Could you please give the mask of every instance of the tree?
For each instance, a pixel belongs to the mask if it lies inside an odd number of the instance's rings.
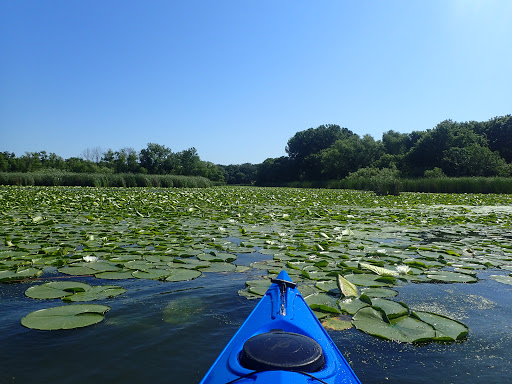
[[[488,141],[491,151],[498,151],[503,159],[508,163],[512,163],[512,114],[500,117],[496,117],[488,121],[488,122],[477,125],[476,129],[478,133],[485,135]]]
[[[372,166],[384,153],[384,149],[382,143],[373,139],[370,135],[366,135],[360,138],[357,134],[347,138],[338,140],[329,148],[322,152],[322,166],[325,177],[329,179],[341,179],[356,171],[360,168]]]
[[[293,160],[285,156],[277,158],[269,158],[257,166],[256,185],[281,185],[286,182],[293,181],[295,173],[293,169]]]
[[[390,130],[383,134],[382,139],[382,143],[387,154],[394,155],[402,155],[406,153],[412,146],[412,138],[410,134],[397,132]]]
[[[436,168],[434,167],[443,168],[444,173],[450,174],[443,167],[443,160],[445,157],[445,152],[453,148],[463,148],[475,145],[482,147],[487,147],[487,142],[485,137],[475,132],[469,124],[462,124],[454,122],[451,120],[445,120],[437,125],[434,129],[428,131],[419,139],[414,147],[408,153],[405,160],[408,164],[411,173],[417,176],[422,176],[426,170]]]
[[[306,130],[298,132],[289,140],[285,149],[290,159],[295,162],[295,169],[299,172],[296,176],[296,178],[308,180],[312,180],[321,178],[322,170],[322,156],[320,153],[324,150],[332,146],[337,140],[354,136],[354,133],[346,128],[342,128],[338,125],[330,124],[322,125],[316,128],[310,128]]]
[[[446,151],[442,160],[444,172],[449,176],[455,177],[472,176],[481,176],[486,177],[499,175],[500,171],[506,164],[505,160],[501,157],[497,151],[493,152],[488,148],[474,144],[463,148],[457,147],[450,148]]]
[[[92,148],[88,148],[83,151],[81,155],[81,157],[85,160],[93,162],[99,164],[102,159],[104,155],[104,150],[100,147],[96,147]]]
[[[152,143],[148,143],[146,149],[142,149],[139,154],[140,166],[144,168],[148,173],[153,174],[160,174],[169,173],[165,166],[166,160],[169,160],[172,154],[171,149],[159,144]]]

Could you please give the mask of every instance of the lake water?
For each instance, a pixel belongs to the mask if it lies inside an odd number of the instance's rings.
[[[257,303],[238,295],[238,290],[243,289],[245,281],[261,276],[261,272],[252,270],[245,273],[211,273],[193,281],[176,283],[132,279],[114,282],[129,289],[124,295],[100,302],[113,307],[103,322],[91,327],[66,331],[36,331],[22,327],[19,320],[31,311],[48,307],[48,302],[26,298],[23,293],[31,283],[0,285],[0,383],[137,383],[197,383],[223,348]],[[447,344],[434,343],[418,346],[380,340],[362,333],[354,329],[330,333],[332,337],[363,383],[512,383],[512,331],[511,327],[512,303],[511,287],[488,279],[488,275],[498,272],[489,270],[478,273],[482,280],[475,284],[412,284],[396,288],[400,295],[395,299],[407,303],[411,309],[430,310],[453,317],[465,323],[471,329],[468,338],[461,343]],[[264,257],[256,254],[240,254],[237,263],[242,264]],[[93,284],[102,284],[93,278],[84,277],[72,279]]]

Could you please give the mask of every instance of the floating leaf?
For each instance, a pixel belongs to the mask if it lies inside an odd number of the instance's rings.
[[[477,277],[466,274],[441,270],[443,271],[432,271],[426,276],[435,282],[454,283],[474,283],[478,281]]]
[[[376,287],[389,287],[394,285],[395,278],[390,276],[382,276],[371,274],[352,274],[350,275],[345,275],[345,279],[357,286]]]
[[[90,304],[78,304],[76,305],[68,305],[39,310],[31,313],[21,319],[21,323],[24,327],[41,330],[49,330],[70,329],[83,327],[95,324],[102,321],[106,312],[110,310],[109,306]]]
[[[185,281],[186,281],[198,278],[202,274],[200,271],[187,269],[171,269],[173,270],[169,270],[171,274],[164,280],[172,282]]]
[[[217,263],[213,263],[208,267],[201,269],[202,272],[231,272],[235,270],[236,266],[232,264],[219,262]]]
[[[247,281],[246,284],[248,287],[248,291],[253,294],[261,296],[263,296],[271,285],[271,283],[270,279],[265,279],[261,280],[255,280]]]
[[[361,267],[365,268],[379,275],[384,276],[398,276],[399,272],[391,270],[381,267],[367,263],[360,263]]]
[[[128,271],[107,272],[104,272],[95,274],[96,279],[97,278],[111,280],[117,280],[130,279],[135,277],[131,274],[134,272],[130,270]]]
[[[69,275],[80,276],[84,276],[93,275],[99,272],[91,268],[83,266],[68,266],[63,268],[58,269],[59,272]]]
[[[362,298],[349,297],[345,297],[347,298],[343,298],[338,301],[338,306],[342,312],[344,312],[353,315],[358,312],[361,308],[367,307],[371,305],[371,302],[367,302],[360,299]]]
[[[409,314],[409,310],[407,306],[402,303],[397,302],[380,298],[371,299],[372,307],[379,309],[384,312],[389,319],[391,319],[407,315]]]
[[[394,297],[398,295],[398,292],[394,290],[386,288],[368,288],[363,291],[363,293],[369,297],[374,298],[385,298]]]
[[[436,336],[436,331],[432,326],[418,319],[408,316],[399,317],[391,320],[387,320],[384,314],[375,308],[370,307],[366,307],[359,310],[353,317],[353,323],[356,328],[361,331],[380,338],[402,342],[412,343],[427,342],[432,341]]]
[[[25,296],[36,299],[49,299],[64,298],[62,297],[73,295],[73,293],[86,290],[92,287],[87,284],[79,282],[67,281],[59,282],[50,282],[30,287],[25,292]]]
[[[337,276],[337,285],[339,289],[343,294],[345,296],[353,296],[355,297],[359,295],[356,285],[349,281],[345,278],[339,274]]]
[[[305,299],[306,303],[308,304],[311,309],[318,311],[332,313],[340,313],[340,311],[337,302],[337,298],[333,296],[329,295],[325,293],[318,293],[307,296]]]
[[[62,300],[72,302],[91,301],[96,300],[100,300],[117,296],[122,294],[126,292],[126,289],[118,286],[108,285],[103,286],[93,286],[86,290],[82,292],[78,292],[72,295],[63,297]]]
[[[322,324],[324,328],[330,330],[339,331],[349,329],[353,327],[351,320],[350,318],[346,319],[339,316],[335,316],[337,317],[329,317],[322,321]]]
[[[498,275],[490,275],[489,278],[497,282],[509,285],[512,285],[512,276]]]
[[[467,327],[463,324],[457,321],[442,315],[427,312],[419,311],[415,311],[414,315],[424,322],[429,324],[434,327],[436,331],[436,335],[434,339],[438,341],[453,341],[460,340],[466,337],[469,331]]]
[[[35,268],[21,268],[15,271],[9,270],[0,271],[0,282],[6,282],[22,280],[32,278],[38,277],[38,276],[42,275],[43,271],[39,269]]]
[[[148,269],[144,271],[138,270],[134,271],[132,274],[134,277],[142,279],[146,279],[159,280],[164,278],[170,275],[171,274],[171,270],[165,270],[153,268],[152,269]]]

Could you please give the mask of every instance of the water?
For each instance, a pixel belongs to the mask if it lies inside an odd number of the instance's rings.
[[[255,278],[260,271],[239,274],[208,274],[200,279],[181,283],[168,283],[144,280],[125,280],[115,282],[129,289],[123,296],[101,302],[113,307],[103,322],[97,325],[77,330],[47,332],[27,329],[20,325],[21,317],[36,309],[48,307],[50,302],[26,298],[23,293],[30,283],[2,285],[0,289],[0,383],[131,383],[197,383],[222,349],[258,302],[238,296],[237,291],[243,288],[246,280]],[[355,330],[330,333],[333,338],[363,383],[512,383],[512,333],[510,319],[512,312],[511,287],[485,279],[492,272],[484,271],[478,275],[485,280],[475,284],[412,284],[398,288],[400,294],[396,299],[406,302],[412,309],[433,310],[459,319],[470,327],[469,336],[464,342],[444,345],[435,343],[417,346],[380,340]],[[187,311],[178,309],[189,301],[200,309],[187,317]],[[99,282],[89,278],[72,278],[94,284]],[[178,306],[177,312],[169,312],[169,304]],[[51,305],[61,305],[57,300]]]

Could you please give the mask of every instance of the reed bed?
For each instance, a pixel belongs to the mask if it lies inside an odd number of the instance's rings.
[[[78,186],[101,187],[151,187],[174,188],[202,188],[212,186],[212,182],[207,178],[198,176],[166,175],[128,174],[81,173],[60,172],[11,173],[0,172],[0,185],[37,186]]]

